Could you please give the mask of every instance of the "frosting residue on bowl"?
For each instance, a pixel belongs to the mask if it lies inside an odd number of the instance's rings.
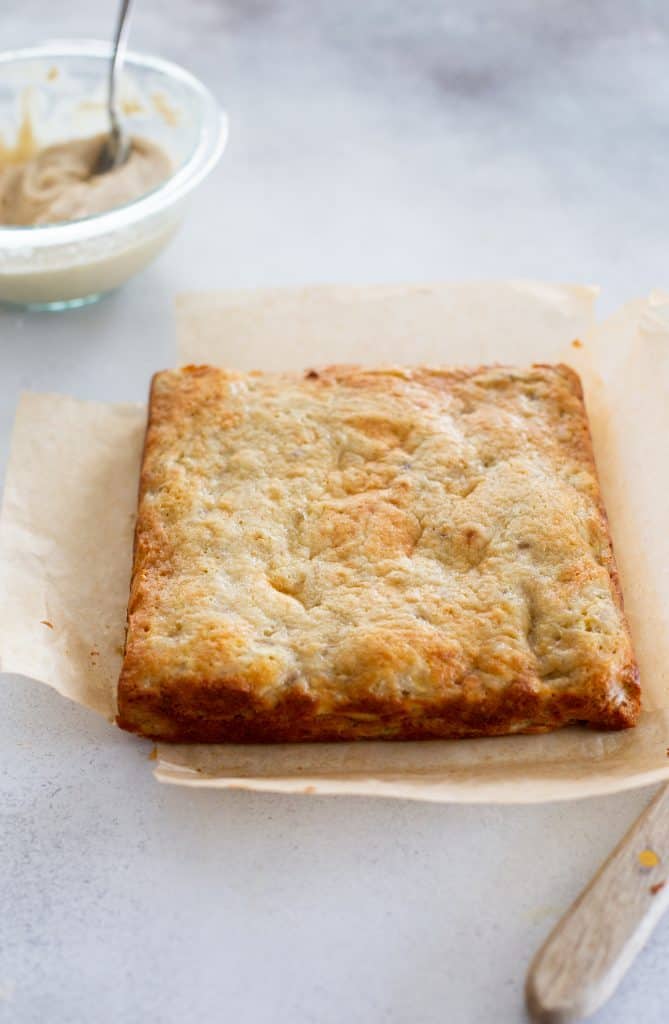
[[[171,160],[157,144],[140,137],[132,137],[129,157],[121,166],[102,174],[97,173],[102,148],[107,138],[105,134],[68,140],[43,148],[38,146],[29,121],[24,119],[13,147],[0,146],[0,224],[10,226],[47,225],[77,220],[107,211],[130,202],[154,189],[168,178],[172,170]]]

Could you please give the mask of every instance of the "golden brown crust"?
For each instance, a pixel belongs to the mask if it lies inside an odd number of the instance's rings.
[[[152,738],[196,742],[260,742],[370,738],[409,739],[546,731],[578,720],[603,729],[633,725],[639,712],[639,686],[578,377],[569,367],[537,365],[523,371],[502,366],[471,369],[330,367],[300,375],[248,375],[194,366],[154,376],[140,488],[126,648],[118,693],[119,725]]]

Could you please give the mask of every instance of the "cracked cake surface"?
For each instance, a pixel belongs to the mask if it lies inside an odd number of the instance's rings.
[[[370,738],[410,739],[540,732],[576,721],[607,729],[633,725],[639,712],[639,684],[595,467],[579,378],[565,365],[535,365],[525,369],[493,366],[469,369],[335,366],[298,374],[246,374],[203,366],[160,372],[153,379],[141,479],[125,653],[118,691],[118,722],[122,727],[159,740],[257,742]]]

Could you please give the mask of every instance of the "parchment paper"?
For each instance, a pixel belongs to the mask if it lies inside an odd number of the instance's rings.
[[[185,295],[177,301],[179,362],[212,362],[242,368],[296,368],[336,361],[449,363],[569,361],[583,376],[600,474],[622,576],[627,608],[642,673],[645,712],[637,729],[608,734],[573,728],[549,735],[486,740],[263,746],[159,746],[154,772],[161,781],[192,785],[313,793],[351,793],[442,801],[530,802],[612,792],[669,777],[669,549],[666,439],[669,434],[669,299],[660,293],[631,303],[604,324],[594,325],[595,289],[520,282],[411,287],[320,288]],[[17,415],[0,524],[0,648],[3,669],[44,681],[69,697],[113,719],[115,685],[121,658],[138,473],[145,411],[136,406],[76,402],[62,396],[24,395]]]

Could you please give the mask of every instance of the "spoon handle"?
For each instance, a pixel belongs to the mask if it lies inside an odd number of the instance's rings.
[[[554,929],[538,953],[530,969],[526,991],[529,1010],[533,1020],[555,1024],[580,1020],[600,1007],[613,992],[669,904],[669,785],[665,785],[660,790],[587,887]]]
[[[112,58],[110,63],[109,78],[109,109],[112,134],[120,139],[121,133],[121,123],[117,100],[118,84],[127,46],[127,40],[130,20],[129,15],[132,0],[121,0],[114,38]]]

